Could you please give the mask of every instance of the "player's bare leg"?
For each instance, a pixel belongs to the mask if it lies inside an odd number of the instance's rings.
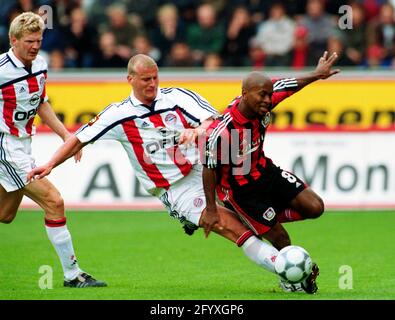
[[[254,233],[244,225],[241,222],[234,214],[233,212],[221,206],[217,206],[218,212],[221,218],[221,225],[216,224],[213,228],[213,231],[235,243],[240,247],[241,247],[246,256],[260,266],[273,273],[275,273],[274,264],[275,258],[278,254],[278,250],[272,246],[264,242],[253,234]],[[202,216],[207,212],[204,209]]]
[[[324,211],[324,202],[311,188],[307,188],[297,195],[291,202],[291,207],[288,212],[288,217],[292,219],[287,221],[290,221],[308,219],[312,219],[320,217]],[[319,268],[317,263],[313,262],[312,272],[306,280],[299,284],[295,284],[290,286],[281,282],[280,285],[284,291],[292,292],[297,291],[303,291],[309,294],[313,294],[317,292],[318,288],[316,281],[319,274]],[[300,215],[300,219],[295,219],[298,215]]]
[[[96,280],[81,270],[78,265],[72,242],[71,236],[66,224],[66,219],[65,215],[64,202],[59,192],[48,179],[44,178],[39,180],[35,180],[29,184],[24,189],[24,194],[30,198],[40,206],[45,211],[45,225],[48,236],[54,247],[60,259],[63,268],[65,281],[63,285],[71,287],[96,287],[107,286],[104,282]]]
[[[285,247],[291,244],[291,241],[288,233],[284,227],[278,222],[271,228],[271,229],[262,235],[263,238],[267,240],[278,250],[280,250]]]
[[[13,221],[15,217],[20,204],[23,197],[23,193],[22,189],[11,192],[7,192],[0,184],[0,222],[8,224],[12,222]]]
[[[24,194],[38,204],[44,211],[46,220],[55,220],[65,218],[64,202],[59,192],[49,180],[45,178],[38,180],[34,180],[30,183],[24,188]]]
[[[277,212],[277,218],[280,223],[287,222],[297,221],[307,219],[314,219],[319,217],[323,214],[324,210],[324,202],[311,188],[307,188],[298,194],[290,203],[290,207],[280,212]]]
[[[320,217],[324,211],[324,203],[322,199],[310,188],[306,188],[306,189],[299,193],[291,202],[291,208],[299,212],[304,218],[308,219],[312,219]]]

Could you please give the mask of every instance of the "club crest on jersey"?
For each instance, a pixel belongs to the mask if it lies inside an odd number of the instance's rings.
[[[34,94],[31,98],[29,102],[31,104],[29,105],[35,106],[39,104],[40,98],[37,94]]]
[[[165,122],[168,124],[175,124],[177,120],[177,118],[174,114],[170,113],[166,115],[165,118]]]
[[[272,118],[271,112],[267,112],[263,118],[261,122],[261,123],[265,128],[269,126],[271,122],[271,118]]]
[[[271,207],[270,207],[263,213],[262,217],[268,221],[270,221],[274,218],[276,214],[273,208]]]
[[[195,207],[199,208],[200,207],[203,205],[203,200],[200,198],[195,198],[193,202]]]
[[[91,119],[88,123],[88,126],[92,126],[99,118],[99,115],[96,115],[95,117]]]

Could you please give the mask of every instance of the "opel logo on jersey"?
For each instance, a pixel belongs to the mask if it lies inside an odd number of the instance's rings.
[[[174,114],[170,113],[166,115],[165,118],[165,122],[168,124],[175,124],[177,120],[177,118]]]
[[[31,97],[31,98],[29,102],[30,104],[30,105],[34,106],[38,105],[38,104],[40,100],[40,99],[39,95],[35,94]]]
[[[265,128],[268,127],[271,122],[271,118],[272,118],[271,112],[267,112],[263,118],[261,122],[261,123]]]
[[[35,109],[28,110],[27,112],[23,111],[19,111],[15,112],[14,117],[14,121],[23,121],[29,119],[37,114],[37,108],[33,108]]]

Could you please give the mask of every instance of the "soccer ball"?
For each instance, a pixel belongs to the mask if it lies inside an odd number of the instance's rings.
[[[312,268],[312,261],[310,256],[306,250],[300,246],[290,245],[280,250],[276,258],[275,263],[275,270],[281,279],[287,282],[292,283],[298,283],[303,281],[311,274]]]

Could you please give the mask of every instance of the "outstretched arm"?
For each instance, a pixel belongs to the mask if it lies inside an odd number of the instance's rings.
[[[338,57],[336,52],[332,53],[332,55],[328,57],[328,53],[326,50],[323,55],[319,60],[315,70],[300,77],[296,78],[298,86],[298,90],[315,81],[321,79],[326,79],[340,72],[340,69],[332,69],[333,65],[337,61]]]
[[[27,180],[30,181],[34,178],[41,179],[50,174],[53,168],[54,168],[81,150],[87,143],[81,143],[75,135],[70,135],[66,140],[62,146],[56,151],[52,157],[47,163],[42,166],[37,167],[28,173]]]
[[[280,79],[273,81],[273,86],[272,109],[273,109],[282,101],[295,93],[299,91],[307,85],[311,83],[320,79],[326,79],[340,72],[340,69],[331,69],[338,58],[337,53],[333,53],[328,59],[328,53],[326,50],[323,55],[319,60],[315,70],[304,75],[300,76],[296,78],[290,78]]]

